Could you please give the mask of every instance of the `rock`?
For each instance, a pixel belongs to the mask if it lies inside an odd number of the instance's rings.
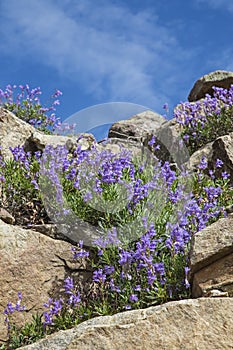
[[[11,224],[11,225],[15,223],[15,219],[14,218],[8,211],[3,208],[0,208],[0,219],[6,223]]]
[[[230,87],[232,83],[233,85],[233,72],[231,72],[220,70],[216,70],[218,71],[215,71],[205,75],[196,81],[194,85],[189,94],[188,99],[191,102],[199,100],[205,97],[206,94],[213,96],[213,91],[212,87],[214,86],[221,87],[227,89],[231,88]]]
[[[13,158],[12,154],[8,147],[24,146],[25,151],[28,152],[29,151],[33,153],[37,151],[43,151],[46,145],[50,145],[54,146],[61,145],[66,145],[69,140],[74,144],[77,143],[77,139],[80,138],[78,143],[81,144],[82,150],[86,149],[91,148],[92,144],[95,144],[96,142],[92,134],[78,134],[71,137],[58,135],[47,135],[39,131],[29,124],[18,118],[12,113],[3,108],[0,107],[0,145],[2,148],[2,154],[5,159]]]
[[[211,142],[207,144],[206,145],[195,152],[193,153],[186,164],[187,169],[189,172],[193,172],[197,170],[197,167],[200,163],[203,157],[207,160],[207,164],[209,162],[211,162],[213,156],[213,152],[212,148],[213,142]],[[210,169],[210,168],[211,167],[207,168]]]
[[[229,217],[219,219],[218,221],[205,228],[199,232],[194,235],[192,247],[191,252],[191,273],[198,271],[204,267],[229,254],[233,253],[233,216],[227,216]]]
[[[228,296],[233,297],[233,253],[231,253],[203,268],[195,273],[193,280],[192,297],[196,298],[197,297],[208,296],[215,297],[224,296]]]
[[[213,289],[209,291],[206,295],[206,296],[211,297],[227,297],[229,296],[228,292],[223,292],[217,289]]]
[[[89,320],[70,330],[62,331],[43,339],[36,343],[20,348],[23,350],[75,350],[79,349],[86,350],[90,349],[117,350],[122,348],[131,350],[136,349],[145,350],[149,349],[196,350],[228,350],[232,348],[233,340],[233,320],[232,316],[233,310],[233,298],[199,298],[201,299],[176,301],[142,310],[137,310],[129,311],[111,316],[99,317]]]
[[[55,240],[43,234],[30,230],[26,230],[19,227],[9,225],[0,220],[0,287],[0,340],[4,341],[7,337],[6,328],[4,324],[4,318],[3,311],[9,301],[13,302],[17,302],[17,293],[21,290],[23,297],[22,304],[26,304],[27,313],[16,313],[13,320],[19,325],[31,319],[33,313],[46,311],[42,304],[47,302],[49,297],[57,297],[63,287],[64,278],[71,276],[84,287],[88,278],[91,276],[85,261],[82,263],[73,263],[71,248],[71,244],[60,240]]]
[[[233,296],[233,220],[233,216],[230,215],[229,217],[220,219],[216,222],[195,234],[190,255],[190,262],[191,268],[190,272],[192,284],[192,297],[198,297],[208,295],[212,289],[217,289],[223,292],[227,292],[229,296]]]
[[[148,133],[143,142],[144,146],[148,146],[148,142],[151,140],[153,135],[156,137],[156,141],[155,145],[159,145],[160,149],[153,152],[156,156],[158,158],[163,161],[168,161],[171,163],[175,163],[180,166],[187,162],[189,158],[189,153],[187,149],[181,140],[181,127],[179,123],[177,123],[175,119],[171,119],[163,124],[158,128]],[[153,151],[152,147],[149,146],[149,150]]]
[[[233,181],[233,132],[228,133],[230,134],[219,137],[214,141],[207,144],[203,147],[192,154],[187,164],[187,169],[190,171],[195,171],[198,164],[200,164],[202,157],[206,157],[207,165],[206,173],[207,172],[212,169],[217,177],[222,177],[222,172],[224,171],[230,174],[230,178],[231,184]],[[223,164],[222,168],[216,168],[216,163],[217,159],[222,160]]]
[[[91,148],[92,144],[96,143],[94,136],[91,134],[85,134],[87,133],[80,134],[70,137],[58,135],[49,135],[43,134],[37,131],[34,131],[31,135],[25,142],[25,151],[29,151],[33,152],[38,151],[43,151],[46,145],[50,145],[54,146],[54,147],[58,145],[65,146],[70,150],[75,147],[75,149],[79,143],[81,146],[81,151],[86,150]]]
[[[113,138],[126,139],[130,140],[139,141],[145,137],[147,133],[158,128],[166,121],[164,117],[152,111],[148,110],[138,114],[126,120],[118,121],[112,125],[109,131],[108,138]]]
[[[212,156],[208,163],[208,167],[215,170],[216,176],[222,177],[221,176],[222,171],[225,171],[230,174],[230,181],[233,182],[233,134],[232,132],[228,134],[230,135],[225,135],[218,138],[213,142],[212,147]],[[222,168],[216,169],[215,164],[217,159],[221,159],[222,160],[224,164],[223,164]]]
[[[80,219],[74,214],[70,222],[68,218],[66,224],[43,224],[33,225],[30,227],[31,229],[44,234],[52,238],[57,239],[63,240],[76,245],[81,239],[84,243],[84,247],[89,247],[93,246],[93,241],[101,237],[101,233],[100,229]]]
[[[10,152],[9,147],[15,147],[19,145],[24,145],[25,142],[31,135],[35,130],[34,127],[18,118],[12,113],[0,107],[0,145],[2,148],[2,154],[4,158],[13,158],[11,151]]]

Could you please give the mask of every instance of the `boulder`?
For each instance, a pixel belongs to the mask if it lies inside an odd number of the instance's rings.
[[[233,72],[231,72],[220,70],[216,70],[218,71],[215,71],[205,75],[197,80],[194,85],[189,94],[188,99],[191,102],[199,100],[205,97],[206,94],[213,96],[213,92],[214,92],[212,88],[214,86],[221,87],[227,89],[231,88],[230,87],[232,83],[233,85]]]
[[[38,232],[23,229],[17,226],[7,224],[0,220],[0,287],[0,341],[6,340],[7,336],[6,326],[4,324],[4,318],[3,311],[9,301],[13,302],[17,302],[17,293],[22,292],[23,297],[22,304],[26,304],[27,313],[15,313],[13,320],[19,325],[31,319],[33,313],[46,311],[42,304],[47,302],[49,297],[57,297],[63,288],[63,284],[64,278],[70,276],[79,281],[84,286],[91,274],[85,261],[82,263],[74,263],[71,250],[72,245],[61,240],[56,240]]]
[[[230,178],[231,184],[233,181],[233,134],[232,132],[227,135],[222,136],[218,138],[213,142],[212,147],[212,156],[210,160],[209,158],[208,167],[211,169],[215,169],[216,175],[221,177],[222,170],[223,171],[225,171],[230,174]],[[215,168],[215,164],[217,159],[221,159],[223,161],[223,165],[222,168],[217,169]]]
[[[10,152],[9,147],[15,147],[19,145],[24,145],[25,141],[35,132],[35,128],[29,124],[18,118],[12,113],[3,108],[0,107],[0,145],[2,148],[1,152],[4,158],[13,158],[11,151]]]
[[[194,171],[197,169],[197,165],[200,164],[202,157],[206,157],[205,158],[207,162],[207,167],[206,172],[212,169],[217,177],[221,177],[222,172],[225,171],[230,174],[230,181],[233,182],[233,133],[231,132],[227,135],[221,136],[217,138],[212,142],[208,143],[204,146],[193,153],[187,163],[187,169],[190,171]],[[216,163],[217,159],[222,160],[223,164],[221,168],[216,168]]]
[[[160,149],[154,152],[153,147],[149,146],[149,148],[156,156],[158,158],[163,161],[168,161],[171,163],[175,163],[179,166],[183,165],[188,161],[189,157],[189,153],[183,142],[181,140],[181,127],[179,123],[178,124],[174,118],[164,123],[158,128],[147,133],[147,135],[143,142],[144,146],[148,147],[148,143],[152,138],[153,134],[156,138],[155,145],[159,145]]]
[[[222,296],[226,296],[233,297],[233,253],[231,253],[219,259],[207,266],[196,272],[194,276],[193,281],[192,295],[195,299],[197,297],[208,296],[216,297]]]
[[[142,140],[147,134],[149,132],[158,128],[166,121],[164,117],[152,111],[148,110],[147,111],[137,114],[126,120],[118,121],[112,125],[109,131],[108,138],[112,138],[127,139],[131,140],[138,141]]]
[[[25,151],[28,152],[29,151],[33,153],[36,151],[43,151],[46,145],[51,145],[55,146],[60,145],[77,144],[77,139],[79,138],[78,142],[81,146],[81,149],[84,150],[91,148],[92,145],[96,143],[94,136],[91,134],[78,134],[71,137],[59,135],[48,135],[43,133],[39,131],[29,124],[17,117],[12,113],[3,108],[0,107],[0,145],[2,148],[1,152],[4,158],[8,159],[13,157],[9,147],[24,146]]]
[[[142,310],[137,310],[129,311],[111,316],[98,317],[87,321],[72,329],[59,332],[35,343],[21,348],[23,350],[75,350],[79,349],[86,350],[92,349],[115,350],[121,349],[130,350],[136,349],[145,350],[150,349],[197,350],[228,350],[232,348],[233,340],[233,320],[232,316],[233,310],[233,298],[201,298],[194,300],[186,300],[171,302],[158,306],[152,307]]]
[[[197,233],[195,235],[193,239],[191,252],[190,255],[190,271],[192,283],[192,296],[197,297],[209,295],[211,290],[218,290],[223,292],[227,292],[229,296],[233,296],[233,216],[229,215],[228,217],[220,219],[216,222]]]
[[[213,144],[213,142],[211,142],[207,144],[206,145],[195,152],[193,153],[186,164],[187,169],[189,172],[193,172],[197,170],[197,167],[200,163],[203,157],[207,160],[207,164],[209,161],[209,164],[212,163],[213,152],[212,148]]]
[[[197,169],[197,165],[200,164],[202,157],[206,157],[205,158],[207,162],[207,167],[206,172],[212,169],[217,177],[221,177],[222,172],[224,171],[230,174],[230,178],[231,184],[233,181],[233,133],[231,132],[227,135],[221,136],[212,142],[207,144],[192,154],[190,158],[187,163],[187,169],[190,171],[194,171]],[[222,160],[223,164],[221,168],[216,168],[216,163],[217,159]]]
[[[9,224],[13,224],[15,223],[15,219],[14,218],[8,211],[3,208],[0,207],[0,219],[5,222]]]

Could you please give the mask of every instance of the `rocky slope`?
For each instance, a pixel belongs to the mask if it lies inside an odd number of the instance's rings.
[[[28,350],[38,350],[111,349],[172,349],[212,349],[233,349],[233,217],[230,213],[226,218],[221,219],[196,234],[192,244],[190,280],[192,287],[192,299],[168,303],[143,310],[129,311],[112,316],[100,317],[87,321],[72,329],[65,331],[61,331],[24,348]],[[7,301],[17,299],[17,292],[20,288],[28,305],[28,311],[25,316],[27,321],[33,313],[41,311],[41,306],[49,297],[58,295],[64,277],[73,276],[83,286],[89,285],[90,271],[84,260],[82,265],[74,264],[69,253],[72,241],[58,234],[54,225],[39,225],[29,230],[16,225],[13,217],[2,208],[0,209],[0,340],[5,341],[7,337],[4,321],[3,311]],[[175,120],[165,121],[163,117],[148,111],[125,121],[114,124],[109,131],[109,138],[118,138],[109,147],[117,151],[123,139],[131,141],[134,151],[140,149],[142,143],[145,148],[153,133],[162,141],[160,159],[171,161],[177,165],[186,164],[190,171],[199,161],[204,153],[207,157],[210,170],[218,157],[224,161],[224,169],[233,177],[233,140],[232,133],[218,138],[195,153],[189,158],[187,153],[179,153],[179,128]],[[68,138],[44,135],[22,121],[6,110],[0,109],[0,143],[3,155],[7,158],[12,157],[9,148],[24,144],[28,151],[43,150],[46,144],[69,144],[77,140]],[[214,85],[229,88],[233,74],[228,72],[216,72],[202,78],[195,84],[189,96],[190,101],[202,98]],[[87,150],[95,141],[91,135],[84,135],[80,145]],[[19,324],[25,323],[21,315],[16,315],[15,321]],[[99,150],[105,146],[98,144]]]

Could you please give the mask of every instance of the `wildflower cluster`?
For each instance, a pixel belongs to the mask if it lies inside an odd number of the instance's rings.
[[[43,217],[47,218],[41,199],[38,183],[41,152],[37,151],[33,155],[29,152],[26,153],[23,146],[18,146],[10,149],[14,158],[4,161],[0,154],[0,157],[0,200],[0,204],[15,216],[16,223],[24,226],[38,222],[42,223]]]
[[[206,144],[214,140],[219,136],[223,136],[233,130],[233,121],[232,117],[233,109],[233,86],[232,84],[229,90],[218,87],[213,87],[214,92],[212,97],[207,94],[204,99],[193,102],[185,102],[180,104],[175,110],[174,115],[178,123],[182,126],[183,132],[183,138],[189,149],[192,153]]]
[[[58,326],[60,322],[65,323],[71,322],[70,318],[72,317],[74,320],[78,318],[77,311],[75,315],[69,312],[76,308],[76,312],[81,302],[81,298],[80,293],[77,289],[72,278],[68,276],[64,281],[64,295],[66,298],[61,297],[58,299],[49,298],[48,302],[43,305],[49,310],[43,313],[44,322],[43,323],[43,327],[46,328],[46,327],[51,329],[51,327],[59,328]],[[67,314],[69,315],[69,319],[67,319]]]
[[[15,311],[19,312],[27,310],[25,306],[21,306],[22,298],[22,293],[20,292],[18,292],[18,299],[15,305],[15,306],[10,302],[8,302],[7,306],[4,311],[4,315],[6,315],[5,322],[7,325],[8,331],[9,331],[11,326],[10,325],[10,317]]]
[[[58,97],[63,93],[59,90],[55,90],[54,94],[52,94],[51,98],[53,101],[50,107],[42,107],[40,100],[40,96],[42,93],[40,87],[35,88],[31,89],[28,84],[24,85],[19,85],[18,88],[19,91],[16,96],[14,96],[17,90],[17,85],[7,85],[5,90],[0,89],[0,106],[1,106],[14,113],[18,117],[39,129],[45,132],[49,132],[49,127],[54,130],[61,124],[60,119],[55,115],[56,106],[60,104]]]

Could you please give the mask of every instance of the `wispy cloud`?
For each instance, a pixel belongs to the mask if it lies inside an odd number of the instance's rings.
[[[154,107],[166,102],[166,93],[162,90],[155,91],[154,81],[163,81],[162,87],[174,72],[174,64],[180,56],[185,54],[171,31],[161,24],[156,14],[147,10],[137,13],[125,5],[117,5],[113,2],[106,0],[100,0],[96,2],[89,0],[82,0],[78,1],[72,0],[1,0],[0,7],[0,48],[2,52],[35,60],[42,64],[51,66],[58,71],[61,76],[78,82],[87,93],[95,95],[99,101],[108,100],[135,102]]]
[[[226,10],[233,12],[233,2],[230,0],[195,0],[197,4],[200,4],[205,3],[210,7],[214,9],[219,9],[219,8],[225,11]]]

